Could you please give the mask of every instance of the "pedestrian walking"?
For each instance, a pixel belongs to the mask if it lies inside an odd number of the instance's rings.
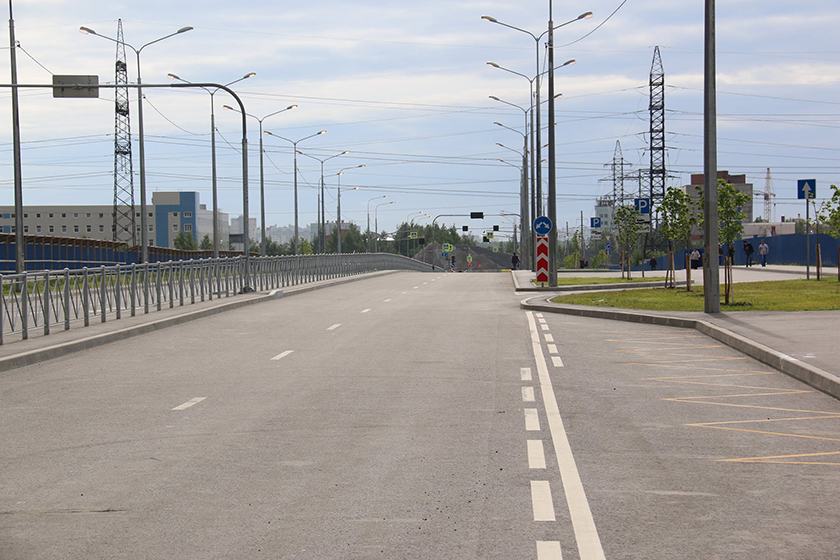
[[[719,244],[718,249],[719,264],[720,266],[724,266],[725,264],[724,257],[723,244]]]
[[[700,263],[701,255],[698,249],[694,248],[690,254],[691,266],[692,269],[697,269]]]
[[[655,257],[652,257],[649,261],[651,271],[655,271],[657,267],[657,261]]]
[[[763,238],[761,242],[758,249],[758,253],[760,257],[761,266],[764,267],[766,266],[767,256],[769,253],[769,247]]]
[[[512,256],[511,261],[511,266],[512,270],[518,270],[519,264],[519,258],[518,256],[515,252]]]
[[[746,259],[746,267],[751,267],[752,263],[752,256],[754,252],[754,247],[748,241],[744,240],[743,245],[744,250]]]

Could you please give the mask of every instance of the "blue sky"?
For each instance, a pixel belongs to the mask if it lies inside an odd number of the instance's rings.
[[[327,162],[327,219],[335,220],[335,174],[342,168],[366,164],[342,176],[342,216],[364,227],[369,199],[387,194],[396,203],[378,208],[380,230],[389,230],[416,213],[445,214],[518,212],[518,170],[496,161],[499,157],[518,164],[516,155],[494,144],[520,147],[521,137],[492,124],[496,120],[516,129],[523,126],[523,113],[489,99],[490,94],[522,106],[529,103],[528,81],[485,65],[489,60],[528,75],[536,73],[535,42],[527,35],[480,20],[483,14],[539,34],[547,27],[547,1],[359,1],[259,2],[147,2],[35,0],[14,5],[17,38],[25,52],[17,52],[20,83],[50,83],[51,74],[98,74],[102,83],[114,80],[115,44],[78,32],[81,25],[113,37],[122,17],[126,42],[138,46],[190,24],[196,29],[144,49],[141,59],[143,83],[167,83],[170,71],[188,80],[227,83],[253,71],[257,75],[234,86],[250,113],[261,117],[295,103],[300,108],[266,119],[264,129],[295,140],[326,128],[327,134],[303,142],[299,148],[322,159],[349,149],[350,153]],[[654,45],[660,45],[666,76],[666,119],[669,185],[682,185],[702,167],[703,1],[591,0],[587,2],[554,2],[555,22],[567,21],[588,10],[595,15],[556,32],[557,62],[574,58],[578,63],[557,71],[557,159],[558,220],[561,230],[593,215],[594,199],[612,191],[608,168],[619,140],[629,172],[647,167],[648,81]],[[796,178],[816,178],[820,197],[840,178],[840,38],[840,5],[834,0],[814,0],[804,12],[796,2],[737,0],[717,3],[719,168],[746,175],[757,189],[764,189],[766,169],[771,168],[775,218],[805,213],[795,194]],[[113,94],[105,91],[99,100],[56,100],[48,90],[21,92],[25,204],[110,204],[113,196]],[[201,91],[146,89],[145,116],[148,190],[199,190],[202,202],[210,205],[210,97]],[[221,209],[235,216],[242,212],[239,118],[221,107],[232,102],[220,93],[215,96]],[[292,224],[292,149],[275,138],[264,136],[267,224]],[[0,107],[0,191],[4,205],[13,203],[10,100],[5,92]],[[316,161],[300,158],[300,223],[314,222],[320,169]],[[249,119],[250,214],[259,214],[259,163],[257,122]],[[129,50],[129,80],[137,79],[133,55]],[[446,224],[469,222],[460,218],[441,218]],[[756,198],[756,216],[762,212],[762,201]],[[8,47],[1,54],[8,69]]]

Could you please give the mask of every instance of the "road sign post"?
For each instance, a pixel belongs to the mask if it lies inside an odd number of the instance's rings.
[[[539,283],[547,283],[549,280],[549,241],[548,237],[544,235],[537,236],[536,247],[536,281]]]
[[[810,214],[809,210],[810,206],[810,200],[816,197],[816,179],[797,180],[797,199],[805,199],[806,207],[806,279],[810,279]]]

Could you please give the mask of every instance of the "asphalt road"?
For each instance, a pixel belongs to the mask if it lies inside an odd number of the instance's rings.
[[[521,311],[507,275],[402,273],[353,283],[248,307],[0,375],[0,559],[74,558],[517,559],[836,558],[839,540],[834,529],[840,508],[840,403],[691,331]]]

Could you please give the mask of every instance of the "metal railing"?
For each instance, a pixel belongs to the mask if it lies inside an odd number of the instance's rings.
[[[73,325],[89,326],[93,322],[100,322],[173,307],[254,291],[265,291],[317,281],[385,270],[432,271],[430,265],[397,254],[325,254],[313,255],[249,258],[247,271],[243,257],[95,267],[88,269],[33,272],[0,276],[0,345],[4,344],[10,335],[26,340],[34,329],[43,329],[43,334],[48,336],[53,328],[68,330]]]

